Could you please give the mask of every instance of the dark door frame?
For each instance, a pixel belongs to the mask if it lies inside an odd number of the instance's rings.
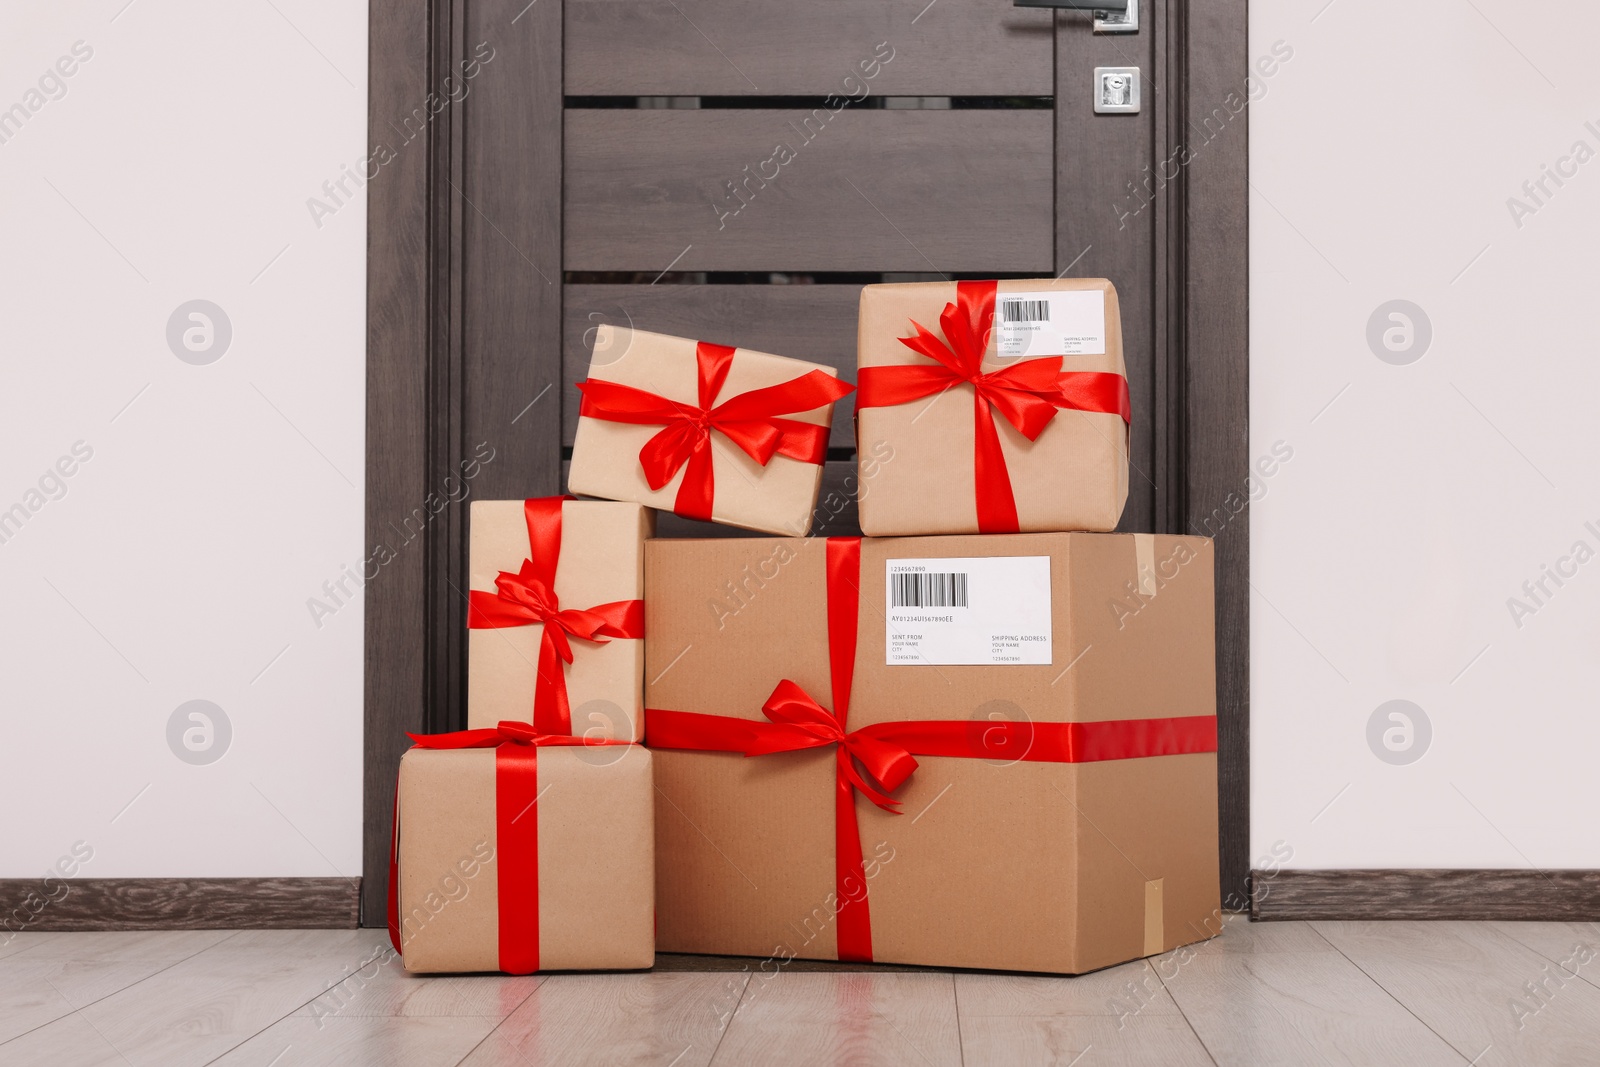
[[[461,726],[463,656],[464,488],[484,499],[560,490],[562,4],[557,0],[374,0],[370,5],[366,547],[365,742],[363,923],[383,925],[395,772],[409,731],[437,731]],[[1156,530],[1216,536],[1221,863],[1223,904],[1241,910],[1249,901],[1248,668],[1248,522],[1239,514],[1248,472],[1247,120],[1232,105],[1247,98],[1247,0],[1164,0],[1147,13],[1146,42],[1162,34],[1145,128],[1157,166],[1144,179],[1152,209],[1137,240],[1118,239],[1116,213],[1070,238],[1074,245],[1101,245],[1076,271],[1096,275],[1132,259],[1148,264],[1156,279],[1153,392],[1159,419],[1151,461],[1154,490],[1147,522]],[[1096,173],[1091,143],[1075,179],[1117,203],[1128,175]],[[508,145],[533,164],[511,175],[496,171],[494,157]],[[1057,73],[1073,62],[1058,33]],[[471,99],[471,137],[462,117]]]

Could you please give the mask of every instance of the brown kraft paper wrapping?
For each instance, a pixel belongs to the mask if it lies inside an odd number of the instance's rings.
[[[893,406],[857,408],[858,454],[866,458],[877,448],[891,449],[896,461],[883,466],[859,504],[861,529],[871,536],[978,532],[974,457],[975,439],[973,386],[963,383],[931,398]],[[1117,414],[1062,409],[1032,443],[998,413],[994,418],[1011,483],[1020,531],[1113,530],[1119,522],[1128,491],[1128,442],[1126,426]],[[899,339],[916,335],[912,320],[941,336],[940,313],[957,298],[956,282],[871,284],[863,288],[859,314],[858,367],[931,365],[932,361],[902,344]],[[1064,356],[1063,371],[1097,371],[1126,375],[1117,294],[1110,282],[1102,279],[1000,280],[997,302],[1014,293],[1089,291],[1104,293],[1104,353]],[[998,329],[990,338],[982,368],[987,374],[1020,361],[996,357]]]
[[[643,597],[643,544],[654,531],[654,512],[635,503],[568,500],[561,507],[562,537],[553,590],[565,610]],[[630,740],[642,739],[643,641],[614,638],[601,643],[572,638],[573,663],[563,664],[575,735]],[[543,625],[468,630],[468,728],[489,728],[504,720],[532,722]],[[517,572],[531,551],[522,500],[473,501],[470,515],[469,588],[493,593],[499,572]]]
[[[904,814],[893,815],[854,795],[868,884],[873,958],[880,962],[1077,974],[1211,937],[1219,923],[1215,753],[1079,763],[1052,763],[918,756],[919,768],[896,794]],[[977,731],[996,719],[1067,722],[1215,715],[1212,544],[1203,538],[1155,536],[1155,590],[1141,589],[1133,536],[1074,533],[863,540],[855,682],[846,730],[894,720],[967,720]],[[835,959],[835,749],[759,755],[657,749],[658,938],[661,951]],[[652,540],[647,546],[647,707],[764,720],[760,709],[779,680],[791,679],[825,705],[831,704],[826,611],[825,544],[820,540]],[[1048,555],[1052,662],[1021,665],[886,665],[885,564],[888,559]]]
[[[640,745],[590,748],[539,748],[537,771],[540,791],[536,809],[521,817],[538,817],[540,970],[647,969],[654,961],[654,866],[652,758]],[[399,920],[404,968],[417,973],[459,973],[499,970],[499,915],[504,907],[532,907],[532,900],[506,901],[499,896],[494,748],[439,750],[412,748],[402,757],[398,787]]]
[[[809,532],[823,471],[822,466],[775,454],[764,467],[714,431],[711,436],[714,489],[712,521],[766,533],[801,536]],[[568,478],[571,493],[637,502],[671,512],[687,469],[681,470],[659,490],[651,490],[640,462],[640,451],[662,427],[579,417]],[[691,407],[698,406],[698,375],[695,340],[606,325],[597,327],[589,376],[651,392]],[[719,396],[719,402],[749,391],[783,384],[817,369],[836,377],[835,370],[819,364],[738,348]],[[809,411],[783,415],[788,420],[826,426],[832,421],[832,403]]]

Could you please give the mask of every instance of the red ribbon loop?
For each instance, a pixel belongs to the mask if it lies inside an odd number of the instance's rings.
[[[1019,531],[1014,493],[993,416],[996,410],[1030,442],[1036,440],[1060,409],[1117,414],[1128,424],[1131,410],[1126,377],[1110,372],[1063,372],[1061,355],[1028,359],[986,374],[981,370],[992,330],[998,282],[992,281],[957,282],[957,302],[946,305],[939,319],[944,339],[913,320],[914,337],[900,339],[904,345],[935,363],[860,368],[857,408],[901,405],[941,393],[964,383],[973,387],[975,427],[975,480],[979,528],[984,534]]]
[[[710,434],[714,429],[763,467],[777,454],[815,465],[825,461],[829,427],[778,417],[814,410],[848,395],[855,387],[819,369],[778,385],[748,391],[716,404],[736,350],[730,347],[697,342],[697,407],[633,387],[593,378],[577,383],[582,395],[581,416],[631,424],[664,426],[640,450],[640,462],[651,490],[659,491],[684,469],[684,477],[674,502],[675,513],[709,522],[715,494]]]
[[[570,637],[601,645],[614,638],[639,639],[644,636],[643,600],[616,601],[586,609],[562,609],[553,588],[561,543],[561,510],[565,497],[524,500],[524,511],[531,551],[517,572],[500,572],[496,579],[496,593],[474,590],[469,593],[468,626],[473,629],[542,625],[532,721],[545,734],[558,735],[571,733],[571,712],[564,667],[575,659]]]

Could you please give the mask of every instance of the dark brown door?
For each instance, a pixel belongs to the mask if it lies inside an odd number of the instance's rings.
[[[881,280],[1104,275],[1119,288],[1134,414],[1126,530],[1207,532],[1194,523],[1244,479],[1244,118],[1228,143],[1185,166],[1171,165],[1200,100],[1245,81],[1243,0],[1221,0],[1192,26],[1184,3],[1144,1],[1137,34],[1096,34],[1089,13],[1011,7],[1009,0],[815,0],[805,3],[695,0],[513,0],[509,2],[378,0],[373,5],[373,141],[395,138],[429,92],[448,100],[372,185],[369,528],[381,530],[486,447],[494,452],[470,485],[474,498],[526,497],[560,492],[593,327],[607,321],[819,361],[854,379],[855,309],[861,285]],[[368,586],[367,923],[379,922],[393,772],[406,728],[451,729],[463,723],[464,509],[453,505],[428,522],[417,549]],[[1220,544],[1225,897],[1244,898],[1243,530]],[[1142,106],[1137,114],[1095,114],[1096,67],[1138,67]],[[825,479],[840,487],[855,469],[849,403],[837,410]],[[732,533],[664,516],[663,533]],[[851,509],[817,533],[855,533]]]

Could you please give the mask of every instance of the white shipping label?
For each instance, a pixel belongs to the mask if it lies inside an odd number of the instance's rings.
[[[1000,358],[1037,358],[1041,357],[1103,354],[1106,350],[1105,292],[1100,289],[1032,292],[1000,292],[996,297],[995,332],[996,355]]]
[[[981,665],[1052,664],[1050,556],[974,558],[896,559],[886,560],[886,664]]]

